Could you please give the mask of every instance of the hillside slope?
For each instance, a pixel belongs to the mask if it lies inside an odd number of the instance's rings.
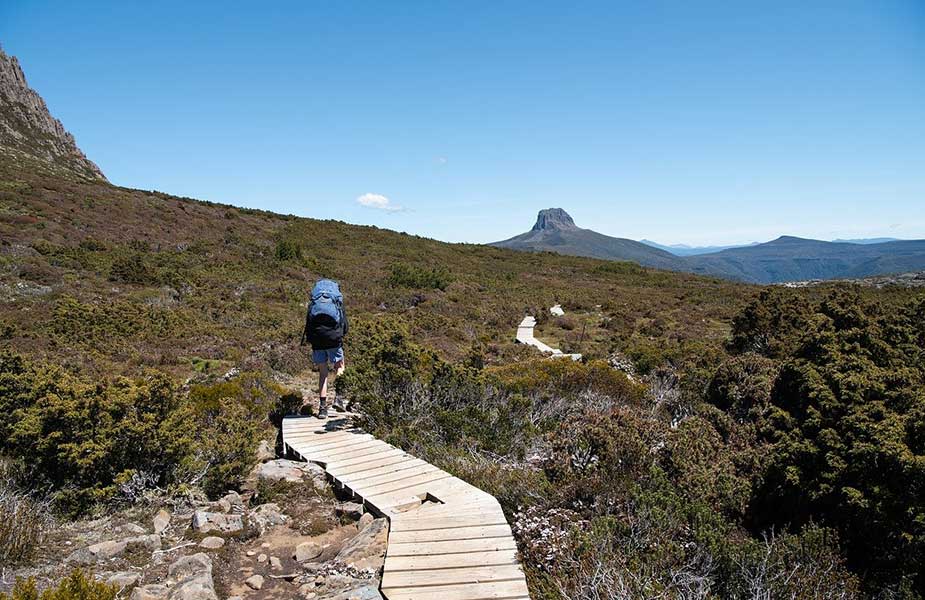
[[[201,360],[234,362],[251,353],[283,362],[295,356],[307,293],[315,277],[330,276],[341,281],[351,313],[362,318],[399,318],[417,340],[449,358],[461,358],[477,347],[489,363],[527,352],[513,345],[514,328],[526,312],[541,315],[556,302],[587,314],[596,327],[582,339],[580,351],[590,356],[603,356],[614,348],[676,348],[687,341],[724,340],[731,315],[753,295],[755,289],[715,279],[641,268],[636,265],[548,254],[537,255],[478,245],[450,244],[376,228],[280,215],[113,186],[105,182],[64,179],[0,162],[0,329],[6,328],[6,341],[23,350],[118,372],[153,365],[180,372]],[[570,348],[578,343],[581,331],[568,331],[569,339],[555,341]],[[654,345],[651,338],[655,322],[664,339]]]

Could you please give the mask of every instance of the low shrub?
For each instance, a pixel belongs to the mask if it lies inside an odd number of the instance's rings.
[[[390,274],[387,280],[388,285],[395,287],[404,287],[416,289],[434,289],[445,290],[452,281],[449,270],[444,267],[436,267],[428,269],[402,263],[397,263],[392,265]]]
[[[80,570],[75,569],[55,586],[38,592],[34,578],[17,580],[10,594],[0,593],[0,600],[114,600],[117,596],[119,589],[95,580]]]

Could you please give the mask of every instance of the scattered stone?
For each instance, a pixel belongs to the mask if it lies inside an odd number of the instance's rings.
[[[383,600],[378,587],[366,581],[359,579],[352,579],[345,589],[333,595],[325,595],[325,600]]]
[[[126,550],[138,548],[151,551],[161,548],[161,538],[157,533],[118,540],[103,541],[75,551],[65,559],[67,562],[87,565],[121,556]]]
[[[177,583],[171,590],[168,600],[218,600],[212,576],[212,561],[205,553],[198,553],[193,555],[183,557],[170,565],[168,572],[170,579]]]
[[[275,570],[280,570],[282,569],[282,565],[281,561],[278,557],[272,556],[271,556],[269,560],[271,568]]]
[[[136,572],[129,571],[125,572],[119,572],[114,574],[107,578],[106,583],[109,585],[124,589],[128,588],[136,584],[141,579],[141,574]]]
[[[255,590],[259,590],[263,587],[264,581],[264,577],[258,574],[255,574],[245,580],[245,584],[249,587]]]
[[[353,519],[359,519],[364,513],[364,508],[362,504],[351,502],[340,502],[335,505],[335,512],[338,516],[342,516]]]
[[[282,459],[275,459],[256,466],[251,472],[250,477],[258,480],[269,481],[285,481],[293,483],[298,483],[308,476],[316,487],[324,487],[327,483],[326,475],[323,468],[316,464]]]
[[[326,600],[383,600],[377,586],[369,583],[368,581],[354,580],[354,583],[344,590],[334,595],[325,595]]]
[[[219,531],[225,533],[236,533],[242,531],[244,527],[243,520],[241,515],[235,515],[202,511],[196,511],[193,516],[192,521],[192,525],[193,529],[201,533],[207,533],[211,531]]]
[[[135,523],[126,523],[117,529],[120,533],[124,533],[128,535],[132,535],[137,536],[146,534],[145,528]]]
[[[267,440],[262,440],[259,444],[256,453],[256,458],[259,463],[264,463],[275,459],[276,457],[274,448],[271,445]]]
[[[237,492],[231,492],[213,504],[217,511],[223,513],[229,513],[233,512],[237,514],[243,513],[245,509],[243,500]]]
[[[381,518],[375,520],[358,533],[354,538],[347,542],[338,554],[335,560],[358,570],[370,569],[377,572],[384,563],[388,537],[388,523],[386,519]]]
[[[255,556],[256,554],[257,553],[253,550],[250,550],[246,551],[246,556],[251,557]]]
[[[155,533],[162,534],[170,526],[171,520],[171,514],[164,509],[160,509],[153,519],[153,525]]]
[[[158,584],[151,584],[134,588],[128,600],[167,600],[170,590],[166,585]]]
[[[323,547],[314,542],[308,541],[297,545],[293,557],[296,562],[303,562],[311,560],[321,555],[323,551]]]
[[[361,530],[374,521],[375,519],[372,514],[367,512],[362,515],[357,523],[358,530]]]
[[[199,546],[208,549],[214,550],[223,547],[225,544],[225,539],[217,536],[209,536],[200,541]]]
[[[263,553],[261,553],[257,558],[257,562],[262,564],[262,563],[266,562],[268,558],[267,554]]]
[[[262,535],[271,527],[284,524],[290,519],[283,513],[278,505],[274,503],[267,503],[259,506],[252,510],[248,516],[249,523]]]

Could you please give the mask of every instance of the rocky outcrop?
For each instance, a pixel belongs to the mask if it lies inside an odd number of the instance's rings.
[[[0,48],[0,153],[13,157],[18,154],[28,156],[86,179],[105,180],[104,176],[96,164],[89,160],[77,146],[74,138],[64,127],[60,121],[51,115],[42,97],[28,86],[24,74],[16,57],[9,56]]]
[[[532,229],[533,231],[550,230],[561,230],[578,229],[572,218],[563,208],[550,208],[539,211],[536,223]]]

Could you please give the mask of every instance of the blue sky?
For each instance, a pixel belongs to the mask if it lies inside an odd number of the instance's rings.
[[[528,230],[538,209],[560,205],[581,225],[615,236],[694,244],[762,241],[786,234],[826,239],[883,236],[925,239],[925,6],[920,1],[754,2],[292,2],[52,2],[0,1],[0,43],[20,60],[30,83],[115,184],[301,215],[377,225],[450,241],[488,242]]]

